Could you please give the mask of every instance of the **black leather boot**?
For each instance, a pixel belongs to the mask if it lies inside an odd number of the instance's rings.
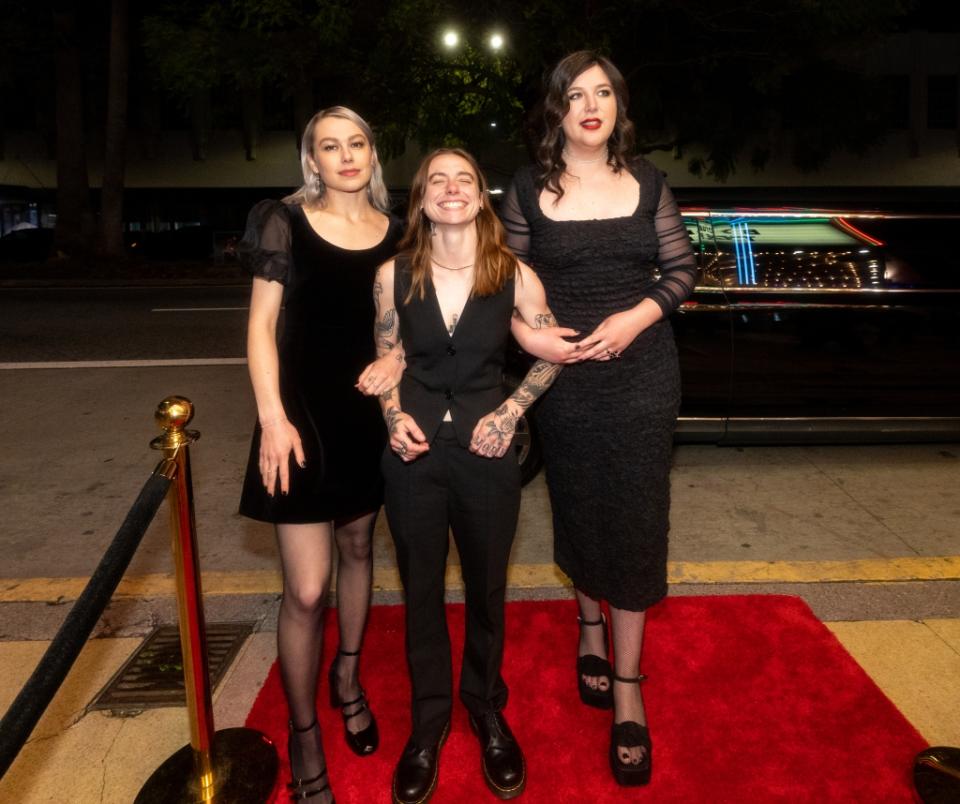
[[[470,715],[470,725],[479,739],[481,750],[481,763],[486,783],[491,792],[500,799],[511,799],[522,794],[525,784],[525,764],[522,752],[508,725],[502,712],[488,712],[481,716]]]
[[[394,804],[425,804],[432,795],[437,784],[439,763],[439,753],[449,731],[449,724],[447,724],[436,744],[420,749],[411,738],[405,748],[396,767],[393,779],[392,794]]]

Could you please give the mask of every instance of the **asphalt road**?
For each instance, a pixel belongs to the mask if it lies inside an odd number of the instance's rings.
[[[9,602],[0,602],[1,638],[35,638],[57,627],[59,615],[43,602],[17,596],[21,579],[82,578],[92,570],[157,458],[147,444],[156,431],[151,415],[158,401],[174,392],[193,399],[198,414],[192,425],[204,435],[192,453],[203,572],[245,573],[276,569],[273,528],[237,515],[237,498],[256,412],[243,360],[247,287],[48,289],[0,289],[0,443],[5,444],[0,465],[0,574]],[[676,593],[778,592],[803,595],[822,617],[833,619],[946,616],[960,605],[960,584],[946,558],[954,555],[960,510],[960,452],[955,445],[722,448],[690,444],[676,449],[672,481],[671,558],[677,565]],[[542,476],[526,487],[512,563],[533,569],[553,566],[549,503]],[[139,577],[170,572],[167,517],[155,518],[128,572]],[[381,517],[374,544],[376,567],[393,567],[392,545]],[[264,595],[220,594],[217,605],[260,606]],[[145,601],[136,623],[155,622],[154,600]],[[568,593],[551,580],[543,594]],[[399,599],[395,589],[383,601]]]
[[[238,359],[244,357],[246,320],[249,295],[249,286],[188,287],[118,287],[36,289],[18,288],[1,288],[0,296],[0,363],[25,363],[89,361],[200,359]]]

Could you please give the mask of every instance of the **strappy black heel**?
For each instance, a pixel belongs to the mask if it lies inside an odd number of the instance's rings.
[[[337,670],[340,656],[359,656],[360,651],[349,652],[338,648],[338,654],[331,665],[328,677],[330,690],[330,703],[333,708],[340,707],[344,725],[344,730],[346,743],[355,754],[362,757],[372,754],[377,748],[379,744],[379,736],[377,724],[369,705],[364,691],[361,686],[359,696],[351,701],[344,701],[338,691],[337,684]],[[351,732],[347,726],[349,721],[359,715],[366,710],[370,713],[370,722],[368,726],[359,732]],[[356,707],[353,711],[347,712],[349,707]]]
[[[301,801],[323,793],[331,789],[329,783],[326,767],[318,774],[311,778],[305,779],[300,776],[297,767],[302,765],[302,754],[296,734],[302,734],[315,730],[319,731],[319,725],[315,716],[313,722],[305,728],[297,728],[291,720],[289,724],[288,756],[292,780],[287,786],[290,791],[290,798],[294,801]],[[294,761],[295,746],[299,763]],[[331,791],[331,804],[335,803]],[[311,787],[322,782],[320,787]]]
[[[609,709],[613,707],[612,685],[609,680],[613,677],[612,666],[606,657],[609,652],[608,635],[605,617],[601,613],[601,618],[594,621],[587,621],[578,615],[578,622],[581,629],[586,626],[603,626],[604,646],[604,657],[591,654],[579,656],[576,663],[579,697],[584,704],[601,709]],[[592,688],[584,681],[584,676],[605,677],[609,682],[606,690]]]
[[[652,744],[648,728],[634,721],[625,721],[621,723],[614,723],[611,730],[611,740],[609,754],[611,768],[614,779],[620,786],[637,786],[649,783],[652,770]],[[622,762],[617,750],[618,746],[626,748],[640,747],[644,748],[644,755],[639,764]],[[613,681],[623,683],[639,683],[646,680],[646,676],[640,675],[630,678],[613,675]]]

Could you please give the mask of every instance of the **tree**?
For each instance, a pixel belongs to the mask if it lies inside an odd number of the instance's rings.
[[[399,154],[410,141],[425,147],[458,143],[482,151],[489,142],[521,139],[525,110],[537,103],[543,74],[563,53],[589,47],[607,53],[624,73],[633,98],[631,113],[637,125],[641,150],[668,149],[679,157],[697,151],[687,162],[690,170],[725,180],[742,162],[761,169],[780,140],[790,139],[793,161],[806,171],[819,167],[835,150],[864,150],[883,136],[886,127],[877,84],[851,67],[846,56],[889,30],[911,5],[899,0],[736,0],[720,5],[708,0],[530,0],[523,4],[495,0],[471,5],[440,0],[336,0],[233,0],[223,3],[166,2],[145,20],[145,44],[163,88],[182,99],[193,89],[240,92],[240,98],[271,91],[295,100],[298,130],[309,109],[339,103],[350,105],[375,122],[384,156]],[[440,47],[441,29],[450,23],[461,31],[461,45],[454,51]],[[503,31],[508,45],[495,54],[483,42],[495,27]]]
[[[54,8],[53,20],[56,43],[56,57],[55,62],[57,89],[56,96],[57,207],[55,242],[58,250],[67,254],[82,253],[89,249],[94,229],[89,190],[84,129],[82,71],[81,53],[75,9],[71,3],[63,3]]]
[[[119,257],[124,253],[123,230],[123,204],[127,118],[128,60],[127,0],[112,0],[107,108],[105,128],[105,150],[101,197],[100,236],[99,250],[104,257]]]

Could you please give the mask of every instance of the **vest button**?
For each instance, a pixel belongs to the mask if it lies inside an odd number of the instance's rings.
[[[452,356],[456,355],[457,351],[455,347],[451,345],[447,346],[447,351],[448,355]]]
[[[446,389],[444,394],[446,400],[451,400],[453,397],[453,393],[450,389]]]

